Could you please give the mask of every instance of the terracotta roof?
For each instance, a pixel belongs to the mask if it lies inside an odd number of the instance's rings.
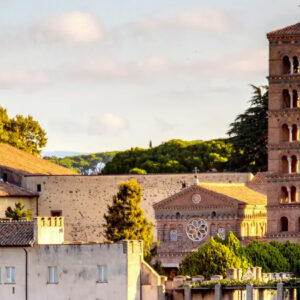
[[[9,183],[1,182],[0,183],[0,197],[16,197],[20,196],[27,197],[33,197],[37,195],[37,194],[30,192],[25,189]]]
[[[34,222],[26,222],[28,221],[22,222],[0,222],[0,247],[9,246],[16,246],[14,247],[21,246],[30,246],[33,244],[34,240]]]
[[[78,174],[68,169],[55,164],[41,158],[36,157],[24,151],[18,149],[7,144],[0,143],[0,166],[12,169],[17,173],[28,175],[78,175]]]
[[[243,202],[247,204],[260,205],[266,205],[267,203],[267,199],[266,195],[263,194],[255,191],[244,184],[233,184],[219,183],[221,184],[215,183],[199,183],[199,186],[206,189],[216,193],[224,195],[237,200]]]
[[[291,36],[300,35],[300,23],[295,23],[297,24],[292,25],[276,30],[273,31],[268,33],[267,36],[285,36],[283,35]]]

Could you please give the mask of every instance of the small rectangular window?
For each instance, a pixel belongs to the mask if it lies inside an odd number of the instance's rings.
[[[11,283],[9,284],[15,283],[15,267],[6,267],[6,283]]]
[[[37,184],[37,192],[41,192],[42,189],[41,184]]]
[[[48,278],[48,283],[50,284],[54,284],[58,283],[58,278],[57,267],[55,266],[52,266],[48,267],[48,273],[49,271]]]
[[[3,181],[6,182],[8,181],[8,177],[7,173],[3,173]]]
[[[51,216],[54,217],[58,217],[62,216],[62,211],[60,210],[51,210]]]
[[[98,268],[98,282],[102,283],[106,283],[107,281],[107,266],[105,265],[99,265]]]

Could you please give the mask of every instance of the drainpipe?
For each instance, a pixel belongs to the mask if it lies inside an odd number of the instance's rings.
[[[25,300],[28,300],[28,253],[26,249],[24,247],[23,249],[25,252]]]
[[[36,199],[36,215],[38,218],[39,214],[39,194]]]

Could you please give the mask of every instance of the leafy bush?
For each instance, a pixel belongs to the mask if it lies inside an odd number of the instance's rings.
[[[130,170],[129,173],[130,174],[147,174],[147,173],[144,169],[134,168]]]

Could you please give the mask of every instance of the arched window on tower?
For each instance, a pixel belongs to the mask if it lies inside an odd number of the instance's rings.
[[[297,57],[295,55],[293,58],[293,73],[299,73],[299,62]]]
[[[298,129],[297,125],[293,124],[295,125],[292,125],[292,141],[297,141],[298,139]]]
[[[286,156],[283,156],[282,159],[282,172],[284,173],[288,173],[288,169],[289,169],[288,165],[288,161]]]
[[[290,108],[290,94],[288,90],[286,89],[285,88],[282,92],[283,108]]]
[[[284,232],[288,231],[288,221],[287,217],[281,217],[280,222],[280,231]]]
[[[297,157],[294,155],[292,157],[292,173],[297,173],[298,169]]]
[[[214,218],[216,217],[216,212],[214,210],[211,214],[211,217]]]
[[[284,56],[283,59],[283,74],[290,74],[291,72],[291,66],[290,61],[288,56]]]
[[[176,214],[176,219],[180,219],[181,215],[178,211]]]
[[[291,202],[296,202],[297,195],[297,191],[295,186],[292,186],[291,189]]]
[[[289,201],[288,195],[288,191],[286,187],[284,186],[282,187],[281,188],[281,201],[279,202],[284,203],[288,203]]]
[[[299,108],[299,103],[298,94],[297,90],[293,90],[293,108]]]
[[[283,124],[285,125],[282,125],[282,142],[289,142],[289,129],[287,124]]]

